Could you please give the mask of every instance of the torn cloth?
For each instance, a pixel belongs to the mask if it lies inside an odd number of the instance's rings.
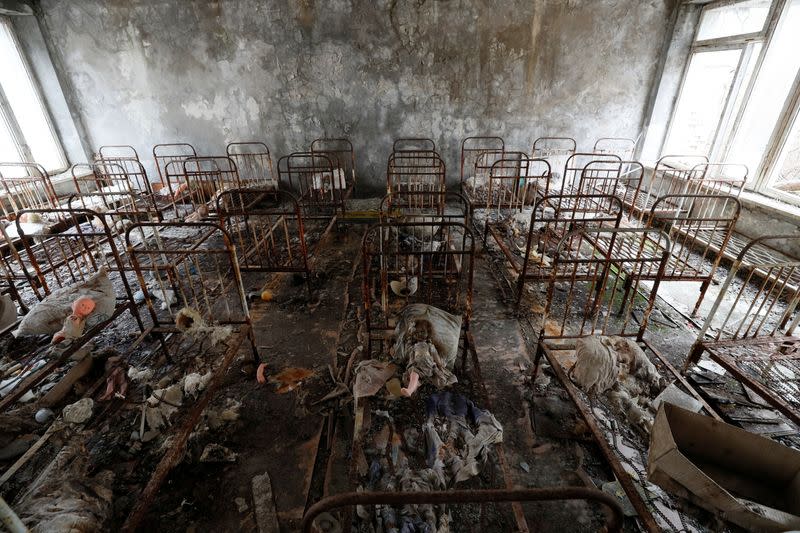
[[[363,491],[426,491],[445,490],[479,474],[487,460],[491,445],[502,441],[502,427],[492,414],[477,407],[472,401],[460,394],[444,391],[431,394],[426,400],[426,416],[420,439],[415,415],[411,417],[412,426],[401,427],[401,418],[395,414],[380,426],[380,422],[373,422],[372,444],[363,448],[368,466],[362,474]],[[401,533],[421,532],[444,533],[451,531],[451,517],[446,505],[421,505],[377,506],[374,510],[362,506],[358,512],[360,518],[368,522],[378,531]],[[373,410],[373,421],[386,420],[386,417],[378,417]]]
[[[387,362],[372,359],[361,361],[355,368],[355,382],[353,386],[353,395],[356,399],[361,397],[374,396],[384,385],[388,379],[392,377],[397,369],[396,365]]]

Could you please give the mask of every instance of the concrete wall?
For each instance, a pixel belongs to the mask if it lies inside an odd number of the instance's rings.
[[[144,157],[155,143],[185,141],[194,144],[200,153],[221,153],[229,140],[264,139],[277,155],[304,148],[318,136],[349,136],[356,147],[361,193],[378,191],[385,183],[385,162],[395,136],[429,136],[434,138],[448,165],[448,181],[457,182],[460,139],[469,135],[500,134],[510,146],[528,150],[534,138],[543,135],[571,135],[587,150],[598,136],[638,136],[674,0],[225,0],[221,1],[91,0],[41,0],[38,11],[71,103],[85,130],[85,143],[95,148],[103,144],[132,144]]]

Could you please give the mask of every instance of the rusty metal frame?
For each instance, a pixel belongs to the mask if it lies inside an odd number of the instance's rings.
[[[102,216],[93,224],[86,222],[97,216],[97,212],[83,209],[54,209],[48,210],[23,210],[18,214],[33,213],[44,216],[52,216],[66,222],[66,226],[62,232],[37,236],[33,239],[26,235],[17,221],[17,226],[25,248],[27,265],[35,274],[41,285],[33,286],[37,299],[42,299],[57,288],[65,287],[84,280],[104,268],[108,271],[117,292],[120,284],[124,294],[117,297],[115,308],[111,316],[92,326],[80,337],[67,345],[63,352],[59,352],[44,366],[21,381],[17,387],[0,401],[0,411],[4,411],[26,392],[66,362],[72,354],[98,334],[125,311],[130,311],[141,332],[144,327],[135,304],[130,283],[126,276],[126,269],[114,240],[112,231]],[[44,357],[50,349],[48,345],[35,350],[29,358]],[[106,249],[106,253],[94,254],[99,249]]]
[[[162,184],[166,186],[168,181],[167,177],[166,168],[169,163],[173,161],[181,161],[190,157],[197,157],[197,153],[194,147],[188,143],[165,143],[161,144],[156,144],[153,148],[152,152],[159,178]]]
[[[526,282],[545,282],[555,275],[568,277],[569,273],[555,271],[556,263],[552,262],[558,252],[562,238],[574,229],[580,227],[603,228],[617,228],[620,224],[623,212],[622,203],[617,196],[600,194],[588,195],[548,195],[537,200],[532,209],[524,249],[518,247],[509,235],[505,220],[491,222],[487,221],[486,229],[500,248],[509,265],[517,276],[516,283],[516,308],[519,310]],[[582,241],[578,238],[560,252],[573,255],[580,254]],[[524,255],[515,252],[513,248]]]
[[[259,358],[252,330],[252,324],[235,248],[228,232],[216,224],[208,222],[188,223],[170,223],[142,222],[130,226],[126,231],[126,243],[136,277],[143,293],[152,324],[145,332],[157,335],[167,361],[179,361],[181,353],[180,332],[175,323],[176,312],[183,307],[190,307],[196,311],[211,325],[230,326],[236,329],[246,329],[255,361]],[[159,304],[166,291],[172,291],[177,301],[172,307]],[[135,237],[143,233],[154,237],[138,243]],[[178,340],[174,350],[170,348],[170,337]]]
[[[796,424],[800,424],[800,381],[796,378],[800,366],[800,338],[794,331],[800,322],[799,304],[800,294],[789,282],[800,269],[800,261],[786,258],[777,261],[771,257],[764,257],[758,247],[769,242],[782,243],[788,241],[799,242],[800,237],[793,235],[763,236],[744,247],[733,264],[686,360],[684,372],[700,361],[704,354],[722,366],[738,381],[749,387]],[[724,301],[733,297],[732,304],[728,310],[724,310]],[[734,280],[741,284],[737,290],[734,286]],[[734,312],[742,313],[740,320]]]
[[[240,180],[243,186],[251,186],[261,189],[278,189],[278,182],[273,172],[273,163],[269,148],[265,143],[258,141],[247,141],[245,142],[231,142],[226,147],[226,155],[235,162],[240,176]]]
[[[165,175],[168,179],[166,185],[168,192],[167,198],[170,203],[175,218],[180,219],[191,216],[190,222],[204,220],[213,215],[213,211],[216,207],[215,198],[221,191],[243,187],[235,161],[227,156],[203,156],[201,157],[191,157],[178,161],[173,161],[167,164]],[[174,174],[175,166],[180,166],[180,174]]]
[[[436,152],[436,144],[431,138],[402,137],[394,140],[392,147],[392,152]]]
[[[632,221],[640,225],[646,221],[646,217],[655,202],[660,198],[666,195],[670,195],[692,193],[701,191],[694,189],[698,186],[690,187],[690,183],[698,183],[702,178],[704,169],[703,165],[708,163],[708,158],[704,156],[672,155],[667,155],[661,157],[656,163],[651,174],[638,182],[636,189],[626,187],[621,197],[626,207],[631,213],[630,217]],[[670,209],[676,206],[664,206]]]
[[[562,361],[574,350],[576,339],[591,335],[615,335],[632,338],[648,353],[652,353],[657,358],[653,362],[672,373],[688,392],[701,402],[708,413],[717,418],[716,414],[666,358],[651,346],[644,338],[650,314],[655,305],[659,279],[655,280],[647,298],[640,318],[634,317],[632,304],[639,296],[638,279],[632,288],[628,279],[618,274],[622,265],[627,265],[626,270],[637,270],[636,265],[663,270],[671,250],[670,239],[663,231],[651,228],[585,228],[570,232],[562,238],[548,285],[534,364],[534,379],[539,370],[541,358],[545,357],[590,430],[606,461],[625,492],[647,531],[662,531],[604,432],[581,393],[569,377]],[[569,252],[577,239],[585,247],[584,254],[576,255]],[[659,243],[657,247],[648,246],[651,242]],[[611,243],[611,247],[604,247],[600,243]],[[566,277],[561,272],[569,272]]]
[[[386,334],[394,330],[389,321],[393,314],[391,301],[408,303],[426,303],[463,317],[463,331],[468,332],[472,308],[473,274],[475,255],[475,245],[471,230],[464,224],[447,220],[438,221],[404,222],[385,222],[374,225],[366,231],[362,244],[362,262],[363,274],[362,287],[365,309],[365,325],[368,338],[367,355],[372,353],[373,341],[385,340]],[[403,297],[395,295],[390,289],[390,280],[417,277],[418,289],[414,294]],[[376,297],[380,303],[377,309],[372,304]]]
[[[461,354],[460,374],[472,373],[471,379],[486,408],[491,409],[469,325],[472,306],[473,272],[475,253],[474,239],[468,225],[445,220],[440,222],[385,222],[372,226],[365,234],[362,245],[362,259],[363,275],[362,286],[367,337],[367,349],[365,358],[373,357],[373,340],[384,344],[393,330],[389,321],[396,310],[408,303],[421,302],[433,305],[462,317],[462,334],[458,344]],[[403,297],[389,296],[389,279],[395,276],[406,276],[414,273],[419,275],[419,288],[414,295]],[[502,446],[494,447],[506,490],[514,486],[508,477],[509,469]],[[519,494],[515,492],[511,497],[514,519],[521,530],[527,530],[523,509],[516,498]],[[362,430],[357,412],[351,452],[354,458],[361,446]],[[386,491],[381,498],[403,498],[402,493]],[[350,470],[351,482],[357,477],[356,461],[352,461]],[[369,398],[362,398],[357,409],[369,409]],[[490,493],[479,491],[464,491],[480,499]],[[442,246],[434,247],[429,244],[436,238],[440,239]],[[349,512],[344,523],[349,531]],[[415,239],[399,238],[404,234]],[[372,305],[376,298],[381,304]],[[490,476],[495,483],[494,470]],[[396,297],[394,305],[388,301]],[[471,370],[467,364],[468,359],[471,363]]]
[[[746,165],[734,163],[701,163],[693,167],[692,171],[698,173],[700,177],[691,179],[686,192],[691,193],[724,194],[739,197],[748,180],[749,170]]]
[[[104,145],[99,147],[97,154],[97,158],[102,160],[131,159],[138,161],[140,161],[138,153],[134,147],[130,145]]]
[[[534,140],[531,150],[531,157],[546,159],[550,165],[553,177],[556,182],[560,181],[563,177],[563,171],[567,161],[577,150],[577,144],[574,138],[568,137],[541,137]]]
[[[578,183],[574,189],[576,193],[581,194],[585,192],[600,194],[618,194],[618,187],[623,171],[623,161],[614,161],[594,160],[588,162],[580,172]]]
[[[733,196],[716,194],[669,194],[657,199],[651,208],[646,227],[664,228],[670,236],[672,247],[671,253],[664,270],[660,274],[654,271],[636,271],[635,276],[648,280],[653,280],[659,275],[661,281],[697,281],[702,282],[699,295],[692,312],[692,316],[697,313],[716,271],[739,216],[741,209],[741,202]]]
[[[469,227],[471,211],[468,200],[460,193],[454,191],[450,192],[442,191],[407,191],[402,193],[388,194],[382,198],[380,208],[380,222],[386,222],[394,220],[399,222],[430,219],[435,220],[446,220],[463,223]]]
[[[237,252],[240,272],[293,272],[303,274],[310,294],[311,260],[331,225],[321,234],[319,239],[310,246],[307,241],[302,210],[296,198],[286,190],[242,188],[223,191],[218,195],[216,213],[220,226],[227,231]]]
[[[464,490],[421,492],[349,492],[326,497],[308,508],[303,517],[301,529],[304,533],[312,533],[314,519],[322,513],[343,507],[350,507],[358,505],[405,505],[486,503],[548,501],[566,501],[583,500],[600,504],[610,511],[606,518],[605,531],[610,533],[622,531],[623,516],[621,507],[615,498],[599,490],[580,487],[549,487],[547,488]]]
[[[581,173],[578,189],[579,194],[613,194],[623,199],[628,192],[634,206],[640,190],[645,172],[644,165],[637,161],[622,161],[618,163],[612,163],[600,161],[594,161],[586,165]],[[628,205],[624,204],[625,212],[623,224],[641,225],[641,216],[637,216]],[[619,164],[619,172],[613,167]]]
[[[346,213],[346,200],[349,193],[347,183],[335,180],[344,176],[336,173],[335,161],[329,156],[323,153],[308,152],[295,152],[281,157],[278,161],[278,170],[279,182],[296,196],[301,207],[305,219],[333,219]]]
[[[619,172],[621,175],[622,169],[622,158],[613,154],[601,154],[590,152],[575,152],[567,158],[563,170],[561,182],[559,188],[553,187],[553,192],[560,194],[575,194],[579,192],[581,178],[587,165],[593,165],[598,166],[602,164],[619,165]]]
[[[434,151],[395,151],[389,157],[387,163],[387,194],[402,194],[415,191],[434,192],[442,192],[446,190],[446,166],[440,155]]]
[[[334,165],[334,182],[344,180],[346,187],[346,195],[345,200],[349,198],[353,191],[357,180],[356,176],[355,155],[354,149],[351,141],[346,138],[319,138],[312,141],[310,148],[310,152],[314,154],[322,154],[328,156],[332,161]]]
[[[4,218],[12,220],[17,212],[24,209],[54,209],[58,207],[57,196],[48,173],[41,165],[33,163],[0,163],[0,182],[2,186],[3,200],[0,204]],[[9,169],[16,168],[24,169],[25,176],[9,175]]]
[[[637,143],[635,139],[620,137],[601,137],[596,140],[592,150],[594,153],[607,154],[611,154],[619,156],[623,160],[631,160],[635,152]]]
[[[79,199],[83,208],[107,212],[128,213],[134,216],[145,215],[158,217],[160,213],[147,180],[144,169],[138,160],[128,159],[99,159],[92,163],[76,164],[71,167],[71,177],[76,190],[70,199]],[[129,172],[129,167],[135,171]]]
[[[527,181],[532,167],[536,166],[538,161],[547,163],[545,159],[537,158],[532,159],[525,152],[513,151],[484,150],[476,156],[473,166],[473,175],[461,183],[461,191],[470,203],[472,209],[493,207],[491,200],[495,195],[490,194],[489,190],[502,191],[509,188],[503,184],[515,176],[522,181]],[[547,171],[541,174],[548,176],[548,187],[551,170],[548,162]]]
[[[473,136],[464,138],[461,144],[460,167],[460,182],[463,188],[464,181],[469,177],[468,173],[474,169],[477,158],[483,151],[494,151],[505,152],[505,143],[503,138],[495,136]]]
[[[12,226],[22,210],[53,209],[59,208],[58,199],[48,173],[41,165],[30,163],[0,163],[0,181],[2,185],[0,204],[2,211],[0,218],[0,226],[6,223]],[[0,231],[0,263],[2,263],[2,292],[10,295],[23,312],[27,312],[31,301],[24,301],[25,287],[41,290],[39,279],[26,263],[25,253],[19,234],[13,235],[3,227]],[[51,223],[55,230],[64,225],[58,219]],[[14,170],[22,170],[25,175],[19,175]]]

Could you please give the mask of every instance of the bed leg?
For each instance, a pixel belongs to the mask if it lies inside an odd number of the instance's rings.
[[[538,374],[541,358],[544,352],[542,347],[541,342],[537,342],[536,355],[535,353],[531,385],[532,384],[535,383],[535,380]]]
[[[516,301],[514,311],[519,316],[521,307],[521,302],[525,288],[524,275],[521,271],[517,284],[517,288]]]
[[[313,298],[313,294],[311,280],[311,274],[310,272],[306,272],[304,278],[305,276],[305,284],[307,289],[309,302],[311,302]]]
[[[633,276],[626,276],[623,286],[623,297],[620,303],[618,312],[618,316],[623,316],[624,313],[627,307],[628,300],[633,284]]]
[[[710,280],[707,280],[702,283],[700,290],[700,294],[698,298],[692,311],[690,316],[693,317],[697,316],[700,307],[704,298],[706,292],[710,284]]]
[[[688,355],[686,361],[683,366],[683,373],[685,374],[690,367],[696,364],[700,361],[702,354],[704,350],[702,343],[696,341],[692,346]]]

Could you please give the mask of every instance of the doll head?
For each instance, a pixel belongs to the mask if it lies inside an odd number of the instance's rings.
[[[73,314],[83,318],[89,315],[94,310],[96,305],[93,299],[87,296],[81,296],[74,301],[72,305]]]

